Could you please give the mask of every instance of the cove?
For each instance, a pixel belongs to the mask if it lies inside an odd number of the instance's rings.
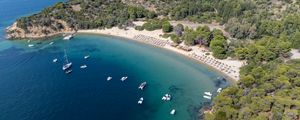
[[[220,87],[225,87],[230,83],[218,79],[219,74],[198,63],[187,58],[169,51],[122,38],[117,37],[94,35],[83,35],[76,35],[75,38],[69,41],[65,41],[60,38],[54,38],[50,40],[34,41],[35,46],[31,48],[28,47],[26,41],[13,41],[11,48],[0,51],[0,74],[1,78],[0,83],[0,93],[2,97],[0,107],[3,114],[1,119],[29,119],[33,120],[46,119],[52,120],[63,119],[108,119],[112,120],[123,119],[138,120],[142,119],[157,120],[165,119],[190,120],[198,118],[199,110],[205,104],[210,104],[209,100],[203,98],[203,92],[208,91],[215,91]],[[66,49],[69,59],[73,64],[73,73],[67,75],[60,69],[63,63],[64,49]],[[160,98],[167,93],[172,94],[172,100],[164,103]],[[147,85],[144,91],[138,90],[139,83],[146,81]],[[136,103],[140,97],[144,97],[144,102],[141,106]],[[87,64],[88,68],[83,70],[78,67],[83,64]],[[123,82],[119,81],[122,76],[128,76],[127,80]],[[169,113],[172,109],[176,109],[176,115],[172,116]],[[88,54],[92,57],[84,60],[83,56]],[[53,58],[58,58],[58,63],[52,63]],[[110,81],[105,80],[109,76],[114,78]],[[53,40],[53,45],[47,44]]]

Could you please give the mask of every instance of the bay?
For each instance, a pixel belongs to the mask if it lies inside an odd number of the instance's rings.
[[[30,44],[35,44],[34,48],[29,48],[26,40],[20,41],[10,41],[5,39],[4,29],[19,17],[35,13],[47,6],[52,5],[61,0],[38,1],[40,0],[2,0],[0,6],[7,8],[0,11],[1,26],[0,56],[0,120],[64,120],[68,119],[77,120],[117,120],[121,119],[134,120],[189,120],[196,119],[198,115],[198,111],[205,104],[210,104],[210,101],[203,98],[203,92],[208,91],[214,92],[220,87],[225,87],[229,85],[229,82],[218,79],[221,75],[205,66],[185,57],[169,51],[159,48],[118,37],[95,35],[79,34],[69,41],[65,41],[60,38],[55,38],[47,40],[34,41]],[[67,75],[61,70],[64,60],[64,50],[66,50],[69,59],[73,64],[72,73]],[[166,93],[172,94],[172,100],[167,102],[162,101],[161,98]],[[146,81],[147,85],[144,91],[138,90],[139,83]],[[141,105],[136,104],[140,97],[144,97],[144,103]],[[171,109],[176,109],[176,113],[174,116],[170,115]],[[80,70],[79,66],[85,64],[89,67]],[[119,79],[124,76],[128,76],[127,80],[123,82]],[[84,55],[90,55],[90,59],[83,59]],[[51,62],[55,58],[59,58],[57,63]],[[109,76],[114,78],[110,81],[105,80]],[[49,46],[50,41],[55,43]]]

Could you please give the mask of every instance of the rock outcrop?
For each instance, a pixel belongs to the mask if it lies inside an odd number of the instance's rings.
[[[68,25],[65,21],[52,19],[55,22],[52,22],[52,24],[48,26],[44,26],[36,24],[29,26],[28,25],[25,29],[23,28],[18,27],[18,22],[16,22],[11,26],[6,29],[7,35],[7,39],[19,39],[30,38],[35,39],[49,37],[60,34],[65,33],[75,32],[75,30]]]

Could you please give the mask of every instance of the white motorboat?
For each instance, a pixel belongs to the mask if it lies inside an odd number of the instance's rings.
[[[217,91],[219,94],[222,90],[222,88],[218,88]]]
[[[73,37],[72,33],[71,35],[68,35],[63,38],[63,40],[69,40],[73,38]]]
[[[34,45],[33,44],[29,44],[28,47],[34,47]]]
[[[210,92],[204,92],[205,95],[212,96],[212,93]]]
[[[70,69],[64,72],[67,74],[69,74],[73,71]]]
[[[83,57],[85,58],[83,59],[87,59],[91,56],[87,55]]]
[[[55,63],[59,60],[56,58],[54,60],[53,58],[53,63]]]
[[[172,115],[174,115],[176,112],[175,108],[174,110],[173,108],[170,113]]]
[[[87,68],[87,65],[81,65],[80,68],[83,69]]]
[[[113,78],[110,76],[108,78],[107,76],[107,81],[109,81]]]
[[[171,95],[169,94],[165,94],[162,98],[163,101],[170,101],[171,99]]]
[[[163,101],[166,101],[166,97],[164,95],[162,98]]]
[[[123,77],[119,80],[124,81],[129,77],[125,76],[127,77]]]
[[[147,83],[145,82],[143,82],[143,84],[142,82],[138,88],[142,90],[143,90]]]
[[[53,45],[54,42],[50,42],[49,45]]]
[[[208,96],[204,95],[203,97],[207,99],[211,99],[211,96]]]
[[[62,68],[63,70],[67,70],[67,69],[71,68],[72,64],[72,62],[69,62],[67,57],[66,50],[63,52],[65,52],[65,56],[66,62],[63,66]]]
[[[142,98],[144,97],[141,97],[138,102],[138,104],[142,104],[144,99]]]

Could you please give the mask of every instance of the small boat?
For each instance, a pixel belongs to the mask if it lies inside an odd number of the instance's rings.
[[[49,45],[53,45],[54,42],[50,42]]]
[[[208,96],[204,95],[203,97],[207,99],[211,99],[211,96]]]
[[[222,88],[218,88],[217,91],[219,94],[222,90]]]
[[[65,52],[65,56],[66,62],[63,66],[62,68],[63,70],[67,70],[67,69],[71,68],[72,64],[72,62],[69,62],[67,57],[66,50],[63,52]]]
[[[174,115],[176,112],[175,108],[174,110],[173,108],[170,113],[172,115]]]
[[[107,76],[107,81],[109,81],[113,78],[109,76],[108,78]]]
[[[210,92],[204,92],[205,95],[212,96],[212,93]]]
[[[73,36],[72,34],[70,35],[68,35],[63,38],[63,40],[69,40],[74,37]]]
[[[33,47],[34,45],[33,44],[29,44],[28,47]]]
[[[83,57],[85,58],[83,59],[87,59],[91,56],[87,55]]]
[[[144,99],[142,98],[144,97],[141,97],[138,102],[138,104],[142,104]]]
[[[163,101],[170,101],[171,99],[171,95],[169,94],[165,94],[162,98]]]
[[[83,69],[87,68],[87,65],[81,65],[80,68]]]
[[[129,77],[125,76],[127,77],[123,77],[119,80],[124,81]]]
[[[70,63],[64,64],[62,68],[64,70],[65,70],[69,69],[72,65],[71,61]]]
[[[27,40],[27,43],[30,43],[31,41],[32,40]]]
[[[146,82],[143,82],[143,84],[142,82],[138,88],[142,90],[143,90],[146,85]]]
[[[59,60],[55,58],[54,60],[53,58],[53,63],[55,63]]]
[[[69,74],[73,71],[70,69],[64,72],[67,74]]]

